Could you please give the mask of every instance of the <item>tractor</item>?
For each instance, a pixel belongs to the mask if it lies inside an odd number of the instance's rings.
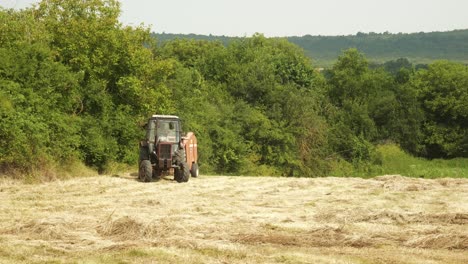
[[[189,181],[190,176],[198,178],[199,172],[197,160],[198,159],[197,150],[197,140],[195,135],[192,131],[185,134],[182,132],[181,121],[179,117],[172,115],[152,115],[145,125],[146,131],[146,136],[144,140],[140,141],[139,168],[138,175],[139,180],[143,182],[150,182],[153,180],[158,180],[165,176],[174,175],[174,180],[180,183]]]

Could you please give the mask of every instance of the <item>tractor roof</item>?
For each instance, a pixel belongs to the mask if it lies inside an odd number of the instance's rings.
[[[152,115],[151,119],[179,119],[179,117],[174,115]]]

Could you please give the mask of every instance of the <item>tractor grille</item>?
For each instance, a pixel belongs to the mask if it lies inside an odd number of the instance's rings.
[[[172,157],[172,144],[159,144],[159,158],[162,159],[171,159]]]

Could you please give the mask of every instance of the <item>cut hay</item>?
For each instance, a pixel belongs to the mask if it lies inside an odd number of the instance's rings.
[[[29,185],[12,181],[0,181],[0,247],[9,254],[0,254],[0,263],[23,262],[77,262],[103,263],[125,262],[150,263],[156,259],[162,263],[354,263],[406,263],[410,258],[413,263],[468,263],[468,179],[447,179],[431,180],[407,178],[399,175],[387,175],[371,179],[349,178],[314,178],[230,177],[201,177],[182,185],[168,180],[145,184],[139,182],[129,175],[123,177],[91,177]]]

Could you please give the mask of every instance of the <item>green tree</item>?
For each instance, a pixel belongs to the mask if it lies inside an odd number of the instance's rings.
[[[63,162],[73,158],[78,158],[79,154],[76,150],[79,143],[78,132],[79,128],[71,114],[73,113],[78,86],[75,75],[66,67],[54,60],[54,53],[41,43],[30,44],[19,40],[15,40],[4,48],[0,48],[0,92],[3,96],[0,112],[2,119],[0,131],[0,167],[18,169],[28,173],[41,168],[52,162]]]
[[[206,41],[178,40],[164,43],[159,53],[162,59],[175,58],[180,62],[175,75],[168,79],[170,88],[177,99],[176,108],[179,115],[187,119],[188,127],[200,133],[200,149],[203,166],[209,167],[220,173],[299,175],[304,172],[318,174],[318,169],[306,169],[316,164],[311,160],[318,161],[318,153],[310,150],[323,143],[322,136],[316,135],[324,133],[324,123],[316,112],[314,95],[311,91],[324,83],[313,69],[309,60],[298,47],[284,40],[268,39],[258,33],[250,38],[232,42],[228,47]],[[315,111],[306,117],[302,114],[305,108]],[[320,130],[312,126],[316,123],[322,124]],[[307,125],[306,129],[297,128],[297,125]],[[305,140],[304,132],[310,140]],[[312,158],[305,157],[311,153]]]
[[[424,138],[423,143],[425,150],[421,154],[430,158],[468,157],[468,70],[466,66],[461,64],[445,61],[440,61],[431,64],[427,70],[419,70],[409,83],[418,93],[418,98],[425,114],[425,121],[423,125]]]
[[[38,21],[43,23],[51,35],[51,48],[57,52],[57,60],[67,66],[79,76],[79,91],[76,97],[79,103],[74,112],[85,120],[84,124],[89,133],[83,130],[81,150],[87,164],[103,170],[108,161],[114,160],[131,163],[136,160],[135,143],[142,134],[137,127],[146,117],[156,112],[169,112],[173,111],[170,91],[165,84],[165,80],[173,73],[173,63],[169,60],[156,60],[154,55],[155,43],[149,33],[149,29],[141,27],[134,28],[122,26],[118,20],[120,13],[120,4],[113,0],[101,0],[87,1],[73,0],[69,1],[45,0],[39,4],[35,13]],[[95,148],[89,144],[92,136],[94,141]]]

